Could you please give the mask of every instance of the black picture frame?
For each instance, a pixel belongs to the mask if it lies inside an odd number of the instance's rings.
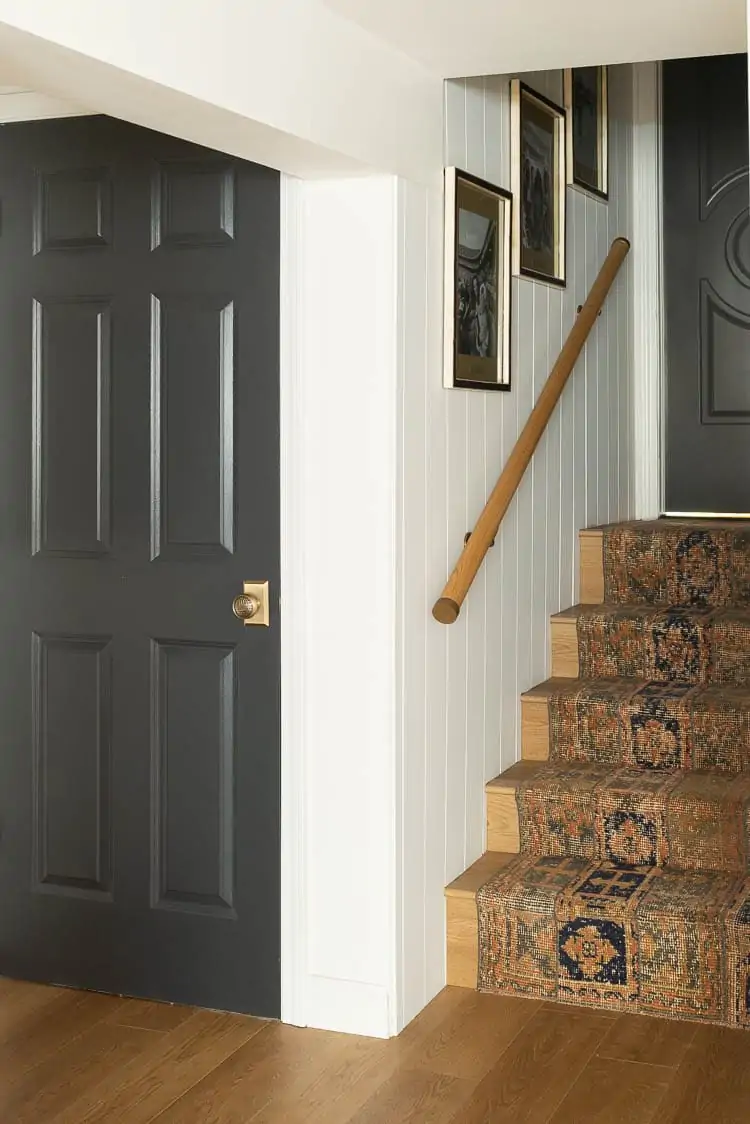
[[[567,163],[569,184],[603,201],[609,200],[609,120],[608,71],[606,66],[568,68],[564,72],[564,98],[567,115]]]
[[[444,339],[444,387],[452,389],[506,391],[511,390],[511,257],[513,198],[510,191],[455,167],[445,168]]]
[[[513,248],[513,269],[515,274],[562,288],[566,286],[566,211],[567,199],[566,116],[565,109],[517,79],[511,81],[512,182],[515,199],[515,214]]]

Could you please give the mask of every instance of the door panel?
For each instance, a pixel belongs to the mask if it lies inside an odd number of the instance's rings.
[[[33,863],[38,890],[65,895],[111,898],[112,880],[112,688],[111,637],[32,635]]]
[[[234,553],[234,309],[232,300],[211,293],[198,298],[165,296],[152,299],[152,413],[152,499],[154,518],[152,533],[152,557],[186,558]],[[197,368],[201,378],[192,377]]]
[[[279,519],[278,486],[279,185],[277,173],[111,119],[90,117],[4,126],[0,133],[0,569],[4,590],[0,610],[0,974],[273,1016],[279,1014]],[[270,580],[272,627],[243,628],[230,609],[245,579]]]
[[[85,298],[32,301],[32,368],[33,390],[32,417],[32,552],[63,556],[98,555],[110,551],[111,491],[110,435],[111,431],[111,307],[107,301]]]
[[[748,127],[746,55],[672,61],[664,64],[664,194],[666,315],[667,319],[666,510],[675,512],[750,513],[750,213],[748,207]]]
[[[152,752],[152,784],[155,818],[152,899],[156,907],[221,916],[234,913],[234,750],[237,695],[235,648],[212,643],[156,641],[152,647],[152,702],[154,721]]]

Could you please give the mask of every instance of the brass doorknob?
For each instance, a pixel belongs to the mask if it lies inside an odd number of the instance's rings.
[[[269,583],[244,581],[243,586],[243,592],[234,598],[232,605],[233,614],[247,626],[254,625],[269,626],[270,622]]]
[[[235,597],[232,607],[235,616],[244,621],[251,620],[259,611],[261,607],[261,601],[257,596],[248,593],[244,593]]]

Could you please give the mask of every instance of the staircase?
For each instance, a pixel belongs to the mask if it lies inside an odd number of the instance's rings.
[[[750,1026],[750,524],[662,521],[620,524],[581,532],[581,604],[551,618],[552,677],[522,697],[522,760],[487,785],[487,853],[447,889],[448,983],[491,992],[735,1026]]]

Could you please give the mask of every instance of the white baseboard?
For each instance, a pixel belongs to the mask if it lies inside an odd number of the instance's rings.
[[[310,975],[305,982],[307,1026],[371,1037],[386,1038],[393,1034],[387,989],[376,985]]]

